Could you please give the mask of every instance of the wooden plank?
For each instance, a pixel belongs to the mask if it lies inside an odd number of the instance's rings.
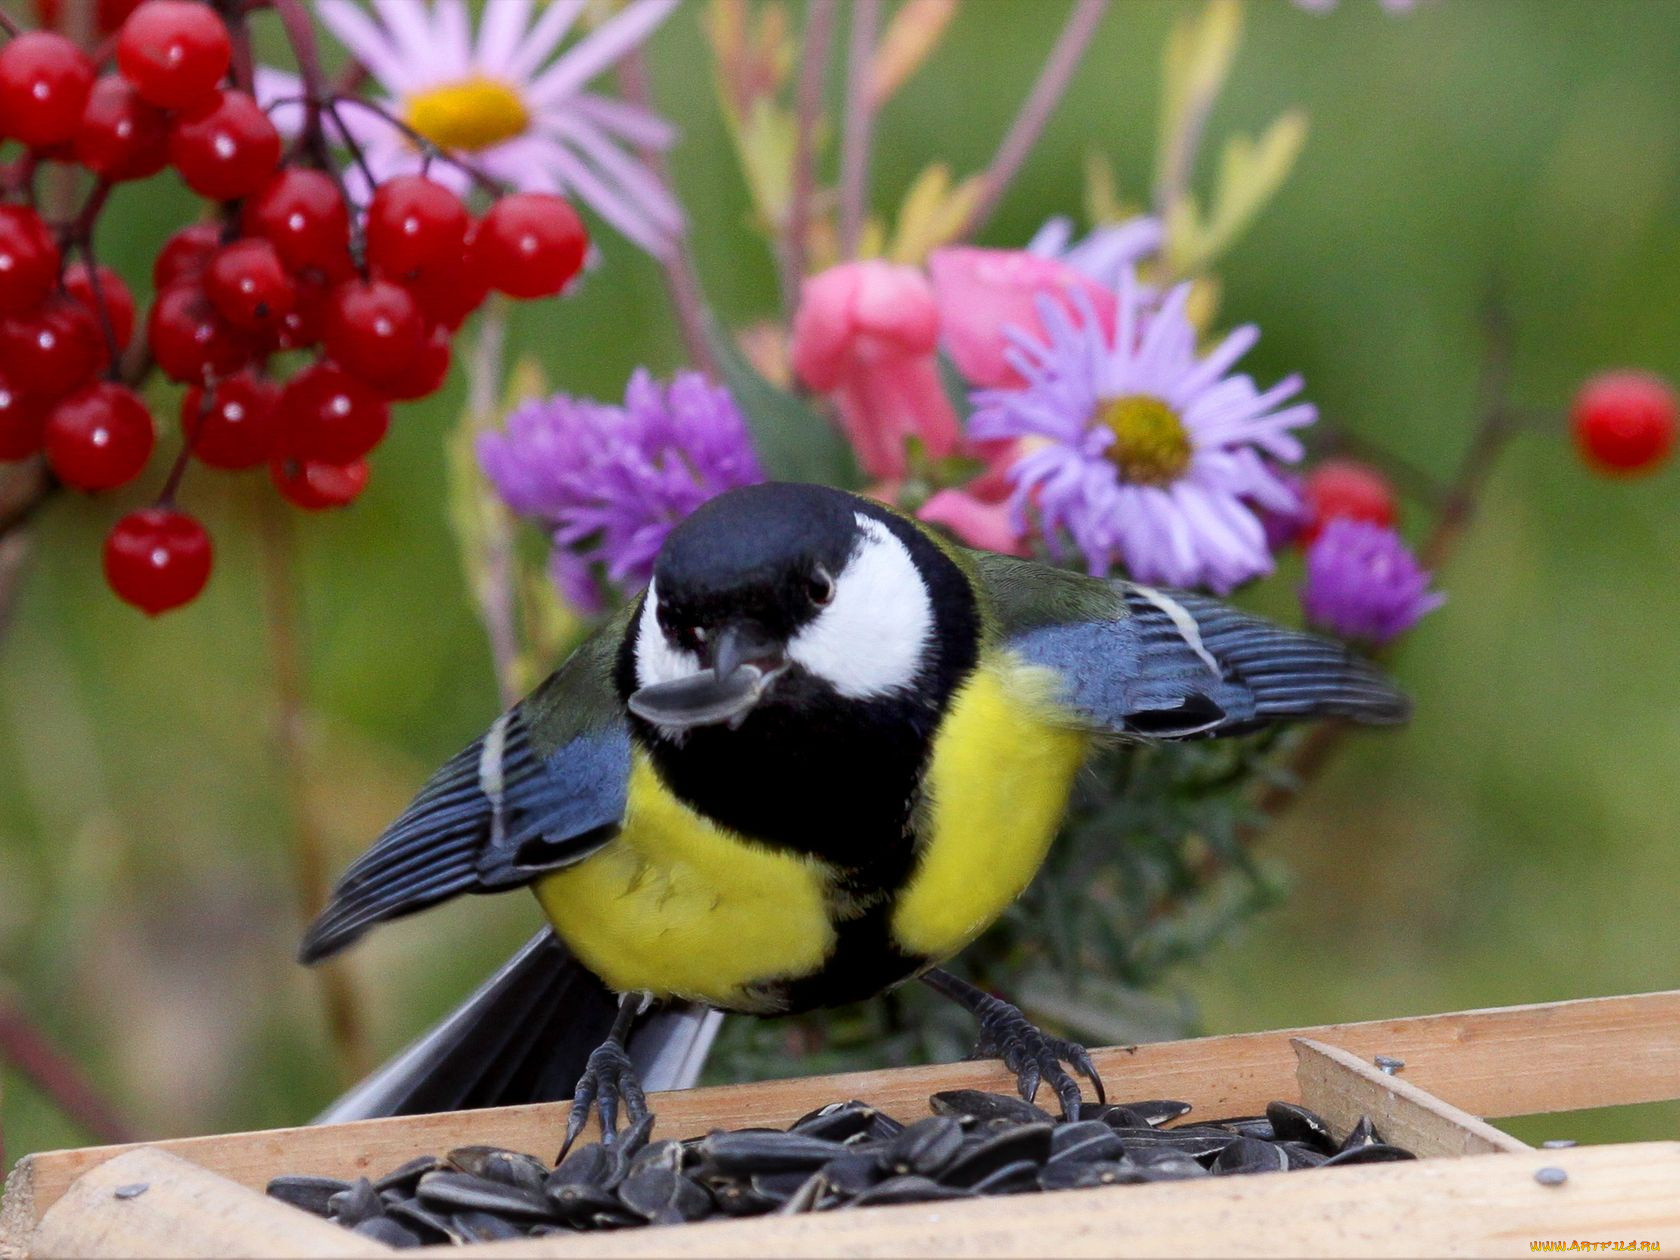
[[[166,1152],[142,1147],[115,1158],[80,1178],[43,1218],[26,1245],[32,1260],[54,1257],[146,1257],[191,1259],[257,1255],[265,1258],[370,1257],[395,1254],[392,1249],[242,1187]]]
[[[1204,1116],[1254,1114],[1271,1100],[1298,1098],[1292,1038],[1329,1042],[1360,1056],[1395,1055],[1405,1060],[1404,1078],[1487,1117],[1680,1098],[1680,990],[1667,992],[1141,1045],[1093,1052],[1113,1098],[1185,1098]],[[279,1171],[353,1177],[380,1173],[418,1154],[484,1142],[549,1156],[564,1130],[567,1104],[540,1105],[164,1141],[152,1144],[257,1189]],[[783,1125],[825,1102],[858,1096],[904,1119],[921,1116],[929,1093],[954,1088],[1013,1089],[1001,1064],[964,1062],[922,1068],[804,1078],[657,1095],[652,1100],[662,1136],[684,1137],[716,1127]],[[132,1147],[116,1146],[28,1155],[15,1169],[0,1216],[31,1227],[79,1174]]]
[[[1384,1140],[1422,1157],[1449,1156],[1531,1151],[1528,1145],[1400,1077],[1382,1072],[1370,1063],[1339,1048],[1301,1037],[1292,1043],[1298,1058],[1298,1078],[1303,1104],[1321,1115],[1338,1134],[1345,1135],[1367,1114]]]
[[[664,1256],[876,1257],[955,1254],[993,1257],[1268,1256],[1528,1256],[1533,1241],[1635,1242],[1658,1242],[1669,1252],[1680,1244],[1680,1143],[1652,1143],[1246,1176],[946,1203],[704,1223],[675,1231],[653,1228],[476,1245],[473,1260],[532,1258],[603,1260]],[[1569,1180],[1562,1186],[1539,1185],[1533,1173],[1544,1166],[1563,1167]],[[444,1247],[405,1253],[442,1260]]]

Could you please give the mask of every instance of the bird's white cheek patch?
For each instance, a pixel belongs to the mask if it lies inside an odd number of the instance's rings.
[[[906,547],[884,524],[860,513],[857,518],[864,539],[835,581],[834,597],[815,619],[796,634],[789,644],[789,658],[849,698],[869,698],[907,688],[917,676],[933,630],[933,613],[928,591]]]
[[[650,582],[638,623],[635,653],[637,685],[644,686],[671,681],[697,673],[702,667],[697,655],[670,643],[658,622],[658,604],[656,590]]]

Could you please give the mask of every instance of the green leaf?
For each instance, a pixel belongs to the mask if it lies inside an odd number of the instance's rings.
[[[705,316],[707,339],[724,382],[747,419],[761,463],[770,479],[831,484],[843,487],[857,487],[862,481],[851,449],[842,434],[806,402],[768,382],[744,356],[735,341],[710,310]]]

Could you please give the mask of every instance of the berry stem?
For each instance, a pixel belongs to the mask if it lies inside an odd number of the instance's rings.
[[[490,175],[477,165],[438,147],[424,135],[377,103],[358,95],[334,92],[328,99],[328,109],[334,111],[341,105],[354,105],[372,114],[403,135],[423,156],[426,161],[439,160],[454,166],[468,175],[479,188],[494,197],[500,196],[508,191],[507,186]],[[335,111],[333,117],[345,134],[347,146],[355,144]]]
[[[9,38],[14,38],[22,33],[22,29],[18,23],[4,7],[0,7],[0,30]]]
[[[61,1111],[96,1141],[103,1143],[126,1143],[135,1140],[135,1133],[93,1085],[82,1068],[59,1049],[14,1002],[0,1003],[0,1058],[37,1086]]]

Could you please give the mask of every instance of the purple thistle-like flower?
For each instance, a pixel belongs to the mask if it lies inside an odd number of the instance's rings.
[[[1306,552],[1306,579],[1299,592],[1308,623],[1346,640],[1375,645],[1391,641],[1444,602],[1444,595],[1428,590],[1432,575],[1420,566],[1394,529],[1345,517],[1330,520]]]
[[[1206,356],[1198,355],[1196,330],[1184,313],[1190,286],[1179,285],[1154,304],[1129,271],[1122,275],[1112,331],[1106,331],[1088,299],[1075,293],[1073,315],[1054,302],[1039,303],[1047,344],[1012,329],[1009,362],[1024,379],[1024,387],[979,392],[970,431],[976,439],[1023,438],[1025,454],[1008,470],[1015,487],[1011,505],[1022,532],[1035,511],[1048,544],[1054,549],[1064,532],[1083,553],[1093,574],[1103,574],[1118,562],[1139,581],[1212,589],[1219,594],[1272,569],[1272,557],[1257,509],[1290,512],[1300,500],[1275,465],[1300,459],[1302,447],[1291,431],[1314,421],[1317,411],[1309,404],[1283,405],[1301,389],[1294,375],[1265,391],[1231,368],[1259,337],[1254,326],[1237,328]]]
[[[550,572],[564,596],[584,609],[597,610],[602,598],[593,572],[598,566],[621,593],[641,588],[651,576],[654,560],[669,531],[704,502],[724,491],[764,480],[745,420],[726,389],[710,385],[699,373],[680,373],[665,387],[639,368],[628,383],[623,406],[560,395],[526,404],[509,415],[505,432],[482,435],[477,446],[481,465],[503,500],[518,514],[536,519],[550,529],[554,546]]]

